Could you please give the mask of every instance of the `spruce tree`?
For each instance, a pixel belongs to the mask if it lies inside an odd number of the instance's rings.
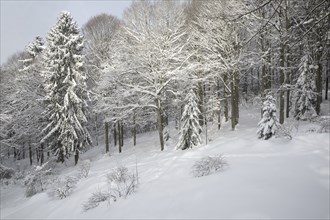
[[[294,116],[297,120],[303,120],[310,119],[318,114],[316,114],[315,106],[317,99],[315,80],[314,81],[315,76],[313,71],[313,67],[311,64],[311,57],[306,50],[304,55],[301,60],[299,67],[299,76],[294,89],[292,100],[293,104],[292,108]]]
[[[29,55],[33,58],[35,58],[37,55],[41,54],[44,49],[44,42],[42,38],[40,36],[36,36],[34,41],[31,43],[27,45],[26,50]]]
[[[272,137],[276,132],[279,126],[280,126],[277,118],[276,115],[277,108],[276,107],[276,101],[273,97],[272,95],[267,95],[264,102],[263,103],[263,116],[259,123],[258,122],[259,129],[257,130],[257,134],[259,134],[259,138],[262,138],[266,140]]]
[[[43,130],[45,135],[41,142],[49,145],[57,157],[59,161],[64,162],[65,158],[69,156],[69,152],[75,152],[75,162],[77,163],[79,155],[79,151],[85,146],[91,144],[91,139],[89,133],[86,128],[87,120],[87,102],[89,98],[86,83],[86,76],[83,71],[83,58],[82,54],[83,44],[83,38],[79,31],[77,24],[73,19],[69,12],[62,12],[59,17],[55,26],[51,29],[47,38],[48,46],[45,56],[45,69],[44,73],[47,78],[47,82],[45,87],[47,92],[46,101],[47,109],[45,113],[49,121],[48,125]]]
[[[176,148],[184,150],[190,148],[200,145],[201,141],[200,134],[202,130],[199,124],[199,116],[200,112],[198,108],[197,101],[198,101],[195,92],[191,89],[187,95],[185,101],[186,104],[182,116],[181,120],[182,122],[182,128],[181,128],[179,141]]]
[[[33,72],[34,71],[38,71],[39,73],[41,68],[40,66],[42,59],[42,55],[45,48],[43,39],[39,36],[37,36],[34,41],[30,43],[26,46],[25,50],[27,54],[27,58],[23,60],[21,60],[23,63],[23,69],[20,69],[20,71],[31,70],[29,69],[34,68]]]

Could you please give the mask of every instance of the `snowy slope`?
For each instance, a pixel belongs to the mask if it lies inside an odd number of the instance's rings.
[[[267,141],[257,139],[256,128],[259,117],[258,109],[241,111],[240,124],[236,131],[230,131],[229,124],[225,124],[220,131],[211,128],[209,134],[212,140],[209,144],[195,149],[183,151],[174,149],[178,137],[173,133],[164,151],[160,151],[157,132],[148,133],[138,136],[138,145],[134,148],[131,142],[127,139],[122,153],[118,154],[112,146],[110,156],[102,154],[104,146],[97,147],[83,155],[84,158],[90,158],[92,162],[89,176],[80,180],[76,189],[70,197],[60,200],[52,199],[45,193],[41,193],[29,198],[24,198],[24,189],[16,185],[11,187],[1,188],[1,219],[21,218],[46,219],[121,219],[125,218],[138,219],[163,219],[167,218],[184,219],[249,219],[290,219],[294,218],[303,219],[329,219],[329,133],[306,132],[309,123],[300,123],[298,128],[293,129],[294,138],[290,140],[282,138],[273,138]],[[82,203],[88,200],[91,194],[98,189],[106,190],[108,186],[105,175],[114,167],[123,165],[135,170],[136,162],[138,167],[140,184],[138,190],[132,195],[125,199],[121,199],[114,203],[103,202],[97,207],[86,212],[82,212]],[[223,154],[229,165],[224,171],[204,177],[196,178],[191,175],[191,168],[195,161],[205,156]],[[70,176],[78,171],[73,167],[69,166],[61,174]]]

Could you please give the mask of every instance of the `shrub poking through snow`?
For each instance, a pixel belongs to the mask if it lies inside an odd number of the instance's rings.
[[[79,166],[79,171],[81,176],[87,178],[89,174],[90,168],[90,161],[88,160],[86,160],[82,162]]]
[[[49,180],[48,176],[53,174],[53,172],[52,168],[49,168],[48,162],[40,166],[35,166],[34,170],[25,177],[24,184],[26,187],[26,192],[25,190],[26,197],[30,197],[36,194],[45,190],[47,186]]]
[[[15,173],[14,169],[6,167],[6,166],[0,164],[0,180],[4,179],[8,179],[12,178]]]
[[[107,192],[106,192],[99,190],[94,193],[92,193],[92,195],[88,200],[87,202],[83,203],[83,209],[84,211],[88,211],[90,209],[97,207],[101,202],[108,201],[110,202],[111,200],[115,202],[121,197],[125,198],[136,190],[138,184],[137,177],[137,172],[136,175],[132,173],[125,167],[120,167],[116,168],[106,176],[107,180],[110,185],[109,191]]]
[[[48,194],[52,197],[62,199],[68,197],[72,193],[74,188],[75,188],[78,181],[78,178],[73,176],[68,176],[63,179],[59,179],[55,181],[50,190]]]
[[[280,137],[284,137],[291,140],[292,139],[292,135],[291,134],[292,128],[290,124],[284,124],[282,125],[278,125],[277,128],[276,136],[277,138]]]
[[[321,116],[323,117],[318,117],[316,120],[316,121],[319,125],[319,129],[317,131],[318,133],[329,132],[330,132],[330,116]]]
[[[222,155],[217,156],[212,157],[210,156],[204,157],[200,160],[195,162],[192,168],[192,172],[193,176],[198,177],[210,175],[210,174],[221,171],[227,164]]]
[[[111,189],[111,193],[113,196],[120,197],[125,197],[125,198],[136,190],[137,186],[137,179],[135,174],[130,172],[126,167],[119,167],[115,169],[110,173],[107,176],[108,183],[110,184]]]
[[[276,106],[276,102],[272,95],[268,95],[267,94],[266,99],[263,103],[263,116],[261,120],[258,124],[259,128],[256,133],[259,134],[259,138],[262,138],[266,140],[272,137],[276,132],[280,124],[279,123],[276,116],[276,110],[277,112]]]
[[[104,192],[99,190],[95,192],[94,192],[90,198],[89,198],[87,202],[83,203],[83,210],[85,211],[89,211],[87,210],[97,207],[101,202],[108,201],[111,197],[114,201],[114,202],[116,201],[116,197],[111,195],[111,193],[109,192]]]

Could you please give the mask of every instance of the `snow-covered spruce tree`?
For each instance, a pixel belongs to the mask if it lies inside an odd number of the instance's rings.
[[[265,99],[266,99],[263,103],[263,116],[261,120],[258,124],[259,128],[257,132],[258,135],[259,133],[259,138],[262,138],[266,140],[272,137],[276,132],[278,127],[279,127],[279,123],[277,118],[276,115],[277,108],[276,107],[276,101],[273,97],[272,95],[267,95]]]
[[[34,58],[36,57],[43,52],[44,48],[44,41],[40,36],[36,36],[34,41],[27,45],[26,50],[31,57]]]
[[[299,76],[294,89],[292,100],[293,103],[292,108],[294,116],[297,120],[305,120],[310,119],[315,116],[317,116],[315,108],[316,103],[317,99],[316,90],[315,79],[314,81],[315,76],[312,70],[311,61],[311,57],[307,52],[301,59],[299,67]]]
[[[200,134],[202,129],[199,124],[199,116],[200,112],[198,108],[197,101],[197,97],[194,91],[191,89],[187,95],[185,101],[186,103],[183,114],[181,119],[182,123],[182,128],[181,128],[179,141],[176,148],[184,150],[188,148],[192,148],[199,145],[201,142]]]
[[[50,146],[60,162],[64,162],[65,158],[69,156],[69,151],[74,152],[76,164],[79,157],[79,151],[85,146],[91,144],[91,139],[89,133],[86,128],[87,120],[87,101],[89,97],[86,84],[86,76],[83,71],[83,59],[82,55],[83,43],[83,38],[79,31],[77,24],[73,19],[69,12],[62,12],[59,17],[56,25],[51,29],[47,38],[48,46],[45,56],[45,74],[47,79],[46,88],[47,95],[46,98],[47,109],[45,113],[49,121],[48,125],[43,129],[44,137],[40,143]]]

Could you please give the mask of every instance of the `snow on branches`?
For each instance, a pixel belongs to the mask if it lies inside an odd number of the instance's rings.
[[[45,69],[44,73],[47,78],[46,90],[47,94],[46,99],[47,106],[46,115],[49,119],[49,123],[43,131],[45,135],[41,142],[50,144],[58,159],[63,162],[66,155],[69,151],[75,151],[75,155],[78,155],[80,149],[87,144],[91,144],[91,139],[89,133],[86,128],[87,118],[87,102],[89,99],[86,83],[87,78],[83,71],[83,58],[82,54],[83,44],[83,38],[79,31],[78,27],[69,12],[62,12],[59,17],[56,25],[51,30],[48,36],[48,47],[45,56]]]
[[[196,147],[196,146],[200,145],[201,141],[200,132],[201,134],[202,129],[199,124],[199,116],[200,112],[197,105],[197,98],[194,91],[191,89],[187,95],[186,99],[186,103],[182,117],[182,127],[180,133],[179,143],[177,145],[177,149],[181,149],[184,150],[190,148]]]
[[[317,97],[316,88],[314,77],[315,77],[313,70],[313,65],[311,65],[311,57],[307,52],[301,59],[299,67],[299,71],[300,75],[299,76],[296,84],[294,90],[292,98],[293,106],[292,110],[296,119],[304,120],[313,118],[313,117],[317,116],[315,108],[316,101]]]
[[[279,123],[276,116],[276,110],[277,112],[276,105],[276,100],[271,95],[267,95],[265,99],[266,99],[263,103],[263,116],[261,120],[258,124],[259,128],[256,133],[259,134],[259,138],[262,138],[266,140],[270,138],[275,134],[277,130],[278,124]]]

